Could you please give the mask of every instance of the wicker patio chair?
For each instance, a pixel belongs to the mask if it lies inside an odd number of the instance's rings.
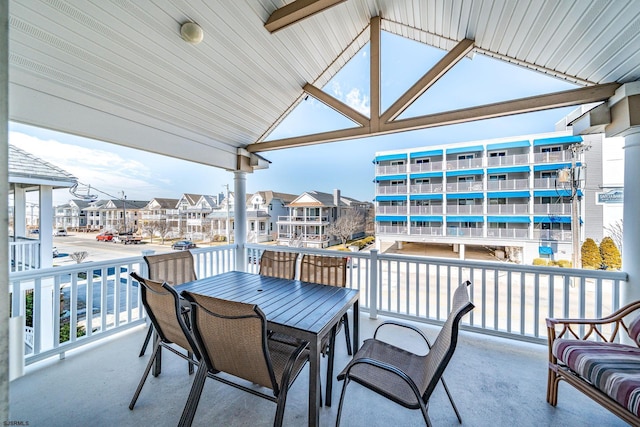
[[[193,366],[198,364],[200,355],[190,332],[189,326],[184,318],[180,297],[172,287],[166,283],[162,283],[143,278],[133,272],[129,274],[140,284],[143,304],[156,332],[156,337],[154,341],[153,352],[128,408],[133,409],[150,371],[155,363],[154,376],[160,373],[160,360],[159,355],[161,348],[165,348],[174,354],[185,359],[189,364],[189,374],[193,374],[194,370]],[[172,346],[176,345],[185,350],[186,355]]]
[[[296,262],[298,254],[291,252],[282,252],[266,250],[262,254],[260,260],[260,267],[259,274],[265,276],[282,278],[287,279],[294,279],[295,276]]]
[[[201,353],[202,359],[180,421],[179,426],[190,426],[195,415],[205,380],[208,377],[277,403],[274,426],[281,426],[289,388],[308,360],[309,354],[306,341],[297,347],[268,339],[267,322],[264,313],[255,305],[224,300],[183,291],[184,298],[191,302],[191,319],[194,336]],[[245,380],[269,390],[269,392],[245,385],[235,379]]]
[[[467,287],[471,283],[466,281],[457,288],[454,294],[451,312],[432,346],[420,330],[412,326],[395,322],[386,322],[380,325],[372,338],[365,341],[352,360],[338,376],[338,380],[344,381],[339,404],[336,426],[339,426],[347,384],[352,380],[389,399],[409,409],[420,409],[427,426],[432,426],[427,411],[429,399],[438,382],[441,381],[460,423],[461,418],[442,376],[456,348],[459,324],[463,316],[475,307],[469,300]],[[429,348],[427,355],[418,355],[375,338],[378,330],[383,325],[394,325],[412,329],[422,336]]]
[[[173,286],[192,281],[197,279],[194,268],[194,261],[191,252],[187,250],[163,254],[145,256],[144,258],[148,268],[148,278],[154,281],[161,282],[165,282],[170,285]],[[139,354],[139,358],[144,355],[153,333],[153,324],[150,324],[142,347]]]

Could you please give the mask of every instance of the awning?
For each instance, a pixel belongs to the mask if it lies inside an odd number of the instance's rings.
[[[378,176],[375,178],[377,182],[378,181],[397,180],[405,180],[407,179],[407,175],[403,174],[404,175],[394,175]]]
[[[487,198],[529,198],[531,194],[527,191],[511,191],[509,192],[488,192],[487,194]]]
[[[377,162],[393,160],[406,160],[407,158],[407,153],[402,153],[398,154],[393,154],[377,156],[375,157],[375,161]]]
[[[529,140],[522,140],[520,141],[506,142],[502,143],[488,144],[487,146],[487,150],[494,150],[510,148],[528,147],[531,145]]]
[[[487,222],[502,223],[531,223],[529,216],[487,216]]]
[[[538,190],[534,191],[534,197],[571,197],[571,190],[559,189],[557,190]],[[583,194],[581,190],[577,190],[577,195],[581,198]]]
[[[542,255],[551,255],[553,254],[553,250],[551,247],[545,246],[540,246],[539,249],[539,254]]]
[[[483,198],[483,193],[450,193],[452,194],[447,194],[447,199],[474,199]]]
[[[534,219],[534,223],[571,223],[571,219],[570,217],[562,216],[564,217],[558,216],[535,216]]]
[[[481,216],[447,216],[446,219],[448,223],[455,222],[483,222],[483,217]]]
[[[417,158],[424,157],[439,156],[443,155],[443,151],[444,150],[440,149],[439,150],[435,150],[416,152],[410,153],[410,158]]]
[[[407,217],[405,216],[390,216],[380,215],[376,215],[375,220],[378,221],[405,221],[406,223]]]
[[[530,172],[530,167],[528,166],[513,166],[509,167],[489,168],[487,170],[487,174],[500,173],[505,173],[526,172]]]
[[[433,222],[442,222],[443,218],[442,216],[411,216],[410,219],[412,221]]]
[[[421,178],[428,178],[441,177],[443,176],[443,172],[426,172],[422,173],[410,174],[410,178],[412,179]]]
[[[558,170],[566,168],[571,168],[571,163],[555,163],[553,164],[548,164],[534,165],[534,171],[541,171]]]
[[[575,143],[579,143],[583,142],[582,136],[563,136],[561,137],[556,137],[539,139],[535,139],[533,145],[536,146],[549,145],[566,144]]]
[[[473,146],[461,147],[447,149],[446,152],[448,154],[462,153],[483,151],[484,149],[485,148],[481,145],[477,146]]]
[[[478,175],[483,175],[485,170],[481,169],[468,169],[470,170],[465,170],[447,171],[446,174],[447,177],[452,176],[457,176]]]
[[[410,195],[410,200],[442,200],[443,198],[443,194],[419,194],[415,195]]]
[[[378,201],[406,201],[406,196],[402,195],[378,195],[380,196],[376,196],[375,200]]]

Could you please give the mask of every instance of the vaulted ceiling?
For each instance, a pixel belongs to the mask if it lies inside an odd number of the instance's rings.
[[[296,145],[296,141],[262,142],[267,135],[306,94],[323,97],[316,92],[348,62],[378,31],[386,31],[452,52],[440,69],[431,70],[409,99],[434,82],[461,55],[484,54],[570,80],[591,89],[537,101],[540,109],[606,99],[620,83],[640,80],[640,2],[631,0],[350,0],[345,1],[221,0],[9,0],[10,120],[66,132],[232,170],[237,168],[237,150],[256,152]],[[395,115],[380,111],[372,117],[357,116],[328,97],[323,101],[359,123],[358,135],[313,136],[298,145],[429,126],[506,114],[523,108],[521,103],[493,106],[456,115],[450,112],[410,123],[393,123]],[[288,9],[312,4],[338,3],[272,33],[264,23],[281,15],[299,18]],[[205,32],[200,44],[189,44],[180,37],[181,23],[195,21]]]

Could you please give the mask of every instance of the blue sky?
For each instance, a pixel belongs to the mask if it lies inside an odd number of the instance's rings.
[[[343,195],[370,202],[374,197],[374,168],[372,162],[374,152],[554,131],[556,122],[568,114],[574,107],[409,132],[263,153],[272,162],[269,168],[247,176],[247,192],[267,190],[296,194],[309,190],[330,192],[339,187]],[[101,191],[100,197],[109,198],[104,193],[117,197],[123,190],[130,200],[148,200],[153,197],[178,198],[182,193],[213,194],[223,192],[225,183],[233,187],[233,175],[222,170],[111,144],[19,124],[10,123],[9,142],[75,175],[81,182]],[[402,118],[576,88],[572,83],[477,54],[461,61],[403,113]],[[447,52],[383,32],[382,41],[382,110],[389,106]],[[275,139],[355,126],[350,121],[310,96],[298,106],[280,125],[268,139]],[[369,116],[369,49],[367,45],[322,89]],[[53,204],[65,203],[73,197],[65,190],[56,190]]]

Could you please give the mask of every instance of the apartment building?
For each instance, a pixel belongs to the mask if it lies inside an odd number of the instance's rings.
[[[621,198],[605,196],[622,190],[622,140],[618,138],[605,139],[603,135],[573,136],[569,129],[551,133],[382,152],[375,154],[376,239],[379,245],[408,242],[447,243],[464,258],[465,245],[489,247],[515,261],[529,263],[536,257],[572,260],[572,223],[578,223],[580,244],[587,236],[601,241],[607,225],[622,217]],[[619,180],[609,172],[613,166],[619,171]],[[605,157],[602,147],[605,142],[608,153]],[[602,202],[615,199],[616,203]],[[575,206],[579,211],[572,215]]]
[[[54,210],[54,228],[60,228],[78,230],[87,228],[87,213],[85,209],[90,206],[90,201],[78,199],[74,199],[69,201],[67,204],[56,206]]]

